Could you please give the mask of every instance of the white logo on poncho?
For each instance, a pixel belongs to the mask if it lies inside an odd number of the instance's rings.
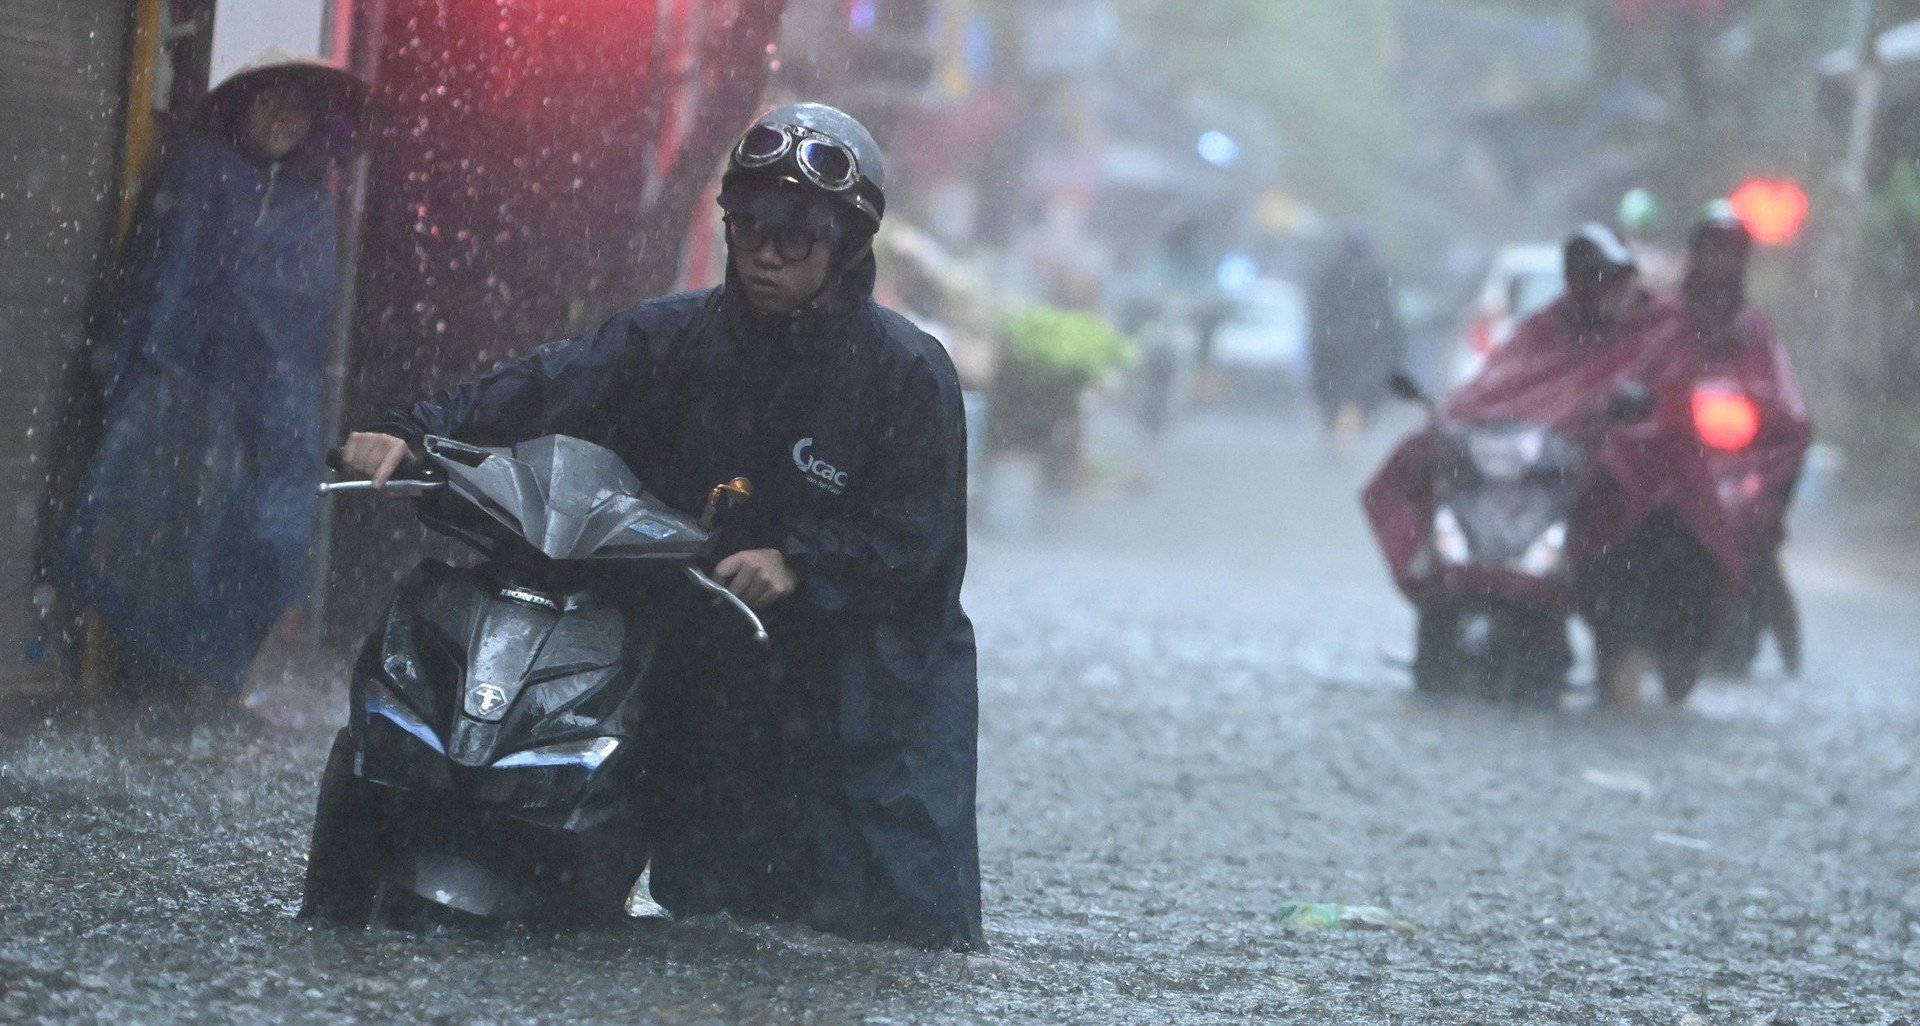
[[[847,485],[849,474],[810,453],[814,440],[811,436],[800,440],[793,446],[792,455],[795,465],[806,477],[809,482],[835,495],[842,495]]]

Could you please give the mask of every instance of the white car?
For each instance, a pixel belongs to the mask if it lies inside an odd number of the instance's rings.
[[[1281,279],[1262,278],[1234,296],[1229,316],[1215,328],[1211,351],[1211,365],[1233,376],[1287,378],[1294,385],[1306,380],[1310,358],[1308,341],[1309,315],[1307,295],[1299,285]]]
[[[1448,368],[1449,383],[1456,387],[1476,377],[1491,352],[1507,342],[1520,322],[1553,302],[1564,292],[1563,248],[1556,244],[1530,243],[1502,245],[1495,253],[1482,287],[1469,310],[1461,341]]]

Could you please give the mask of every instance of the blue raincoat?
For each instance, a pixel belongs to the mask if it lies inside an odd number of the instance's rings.
[[[783,319],[754,314],[729,286],[641,303],[585,335],[545,347],[482,378],[392,415],[376,428],[416,442],[430,433],[493,446],[560,432],[603,444],[617,452],[654,494],[683,509],[698,509],[711,485],[744,474],[755,492],[723,529],[714,555],[762,547],[779,549],[802,582],[795,597],[766,611],[773,659],[740,644],[739,627],[724,610],[695,610],[690,628],[664,642],[659,689],[649,694],[650,763],[643,786],[653,798],[652,894],[676,915],[729,911],[755,917],[796,920],[844,936],[965,950],[983,946],[975,816],[977,700],[975,635],[959,601],[966,560],[964,420],[958,379],[941,344],[871,299],[876,267],[870,254],[820,303]]]
[[[305,593],[307,553],[321,468],[322,371],[333,318],[337,263],[335,201],[325,184],[329,139],[319,131],[279,163],[249,155],[216,131],[185,138],[159,169],[122,270],[111,326],[97,342],[93,360],[105,400],[104,436],[61,537],[52,574],[73,602],[94,608],[112,635],[160,681],[187,679],[234,691],[271,626]]]

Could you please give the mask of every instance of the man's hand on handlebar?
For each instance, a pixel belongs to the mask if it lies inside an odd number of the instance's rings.
[[[341,460],[345,467],[367,476],[376,489],[383,488],[410,456],[409,447],[403,439],[392,435],[368,432],[353,432],[340,451]]]
[[[797,587],[797,578],[778,549],[755,549],[735,553],[724,558],[716,565],[712,575],[715,580],[753,608],[762,609],[789,597]]]

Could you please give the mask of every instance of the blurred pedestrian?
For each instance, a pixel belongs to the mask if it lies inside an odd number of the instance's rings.
[[[1158,303],[1149,306],[1133,331],[1142,350],[1138,372],[1138,413],[1142,426],[1151,440],[1157,442],[1164,436],[1176,408],[1182,367],[1196,347],[1192,319],[1173,303]]]
[[[351,144],[366,90],[352,75],[312,63],[276,60],[249,67],[217,88],[169,146],[148,189],[112,287],[111,312],[91,354],[106,425],[59,541],[50,574],[72,603],[97,615],[116,686],[138,694],[189,684],[238,698],[262,642],[276,629],[291,632],[306,585],[306,563],[320,461],[321,388],[337,281],[335,163]]]
[[[1312,340],[1312,381],[1335,454],[1345,454],[1365,431],[1374,411],[1385,397],[1387,379],[1403,360],[1404,332],[1394,308],[1391,277],[1380,264],[1368,233],[1354,226],[1345,232],[1340,251],[1321,273],[1311,298]]]

